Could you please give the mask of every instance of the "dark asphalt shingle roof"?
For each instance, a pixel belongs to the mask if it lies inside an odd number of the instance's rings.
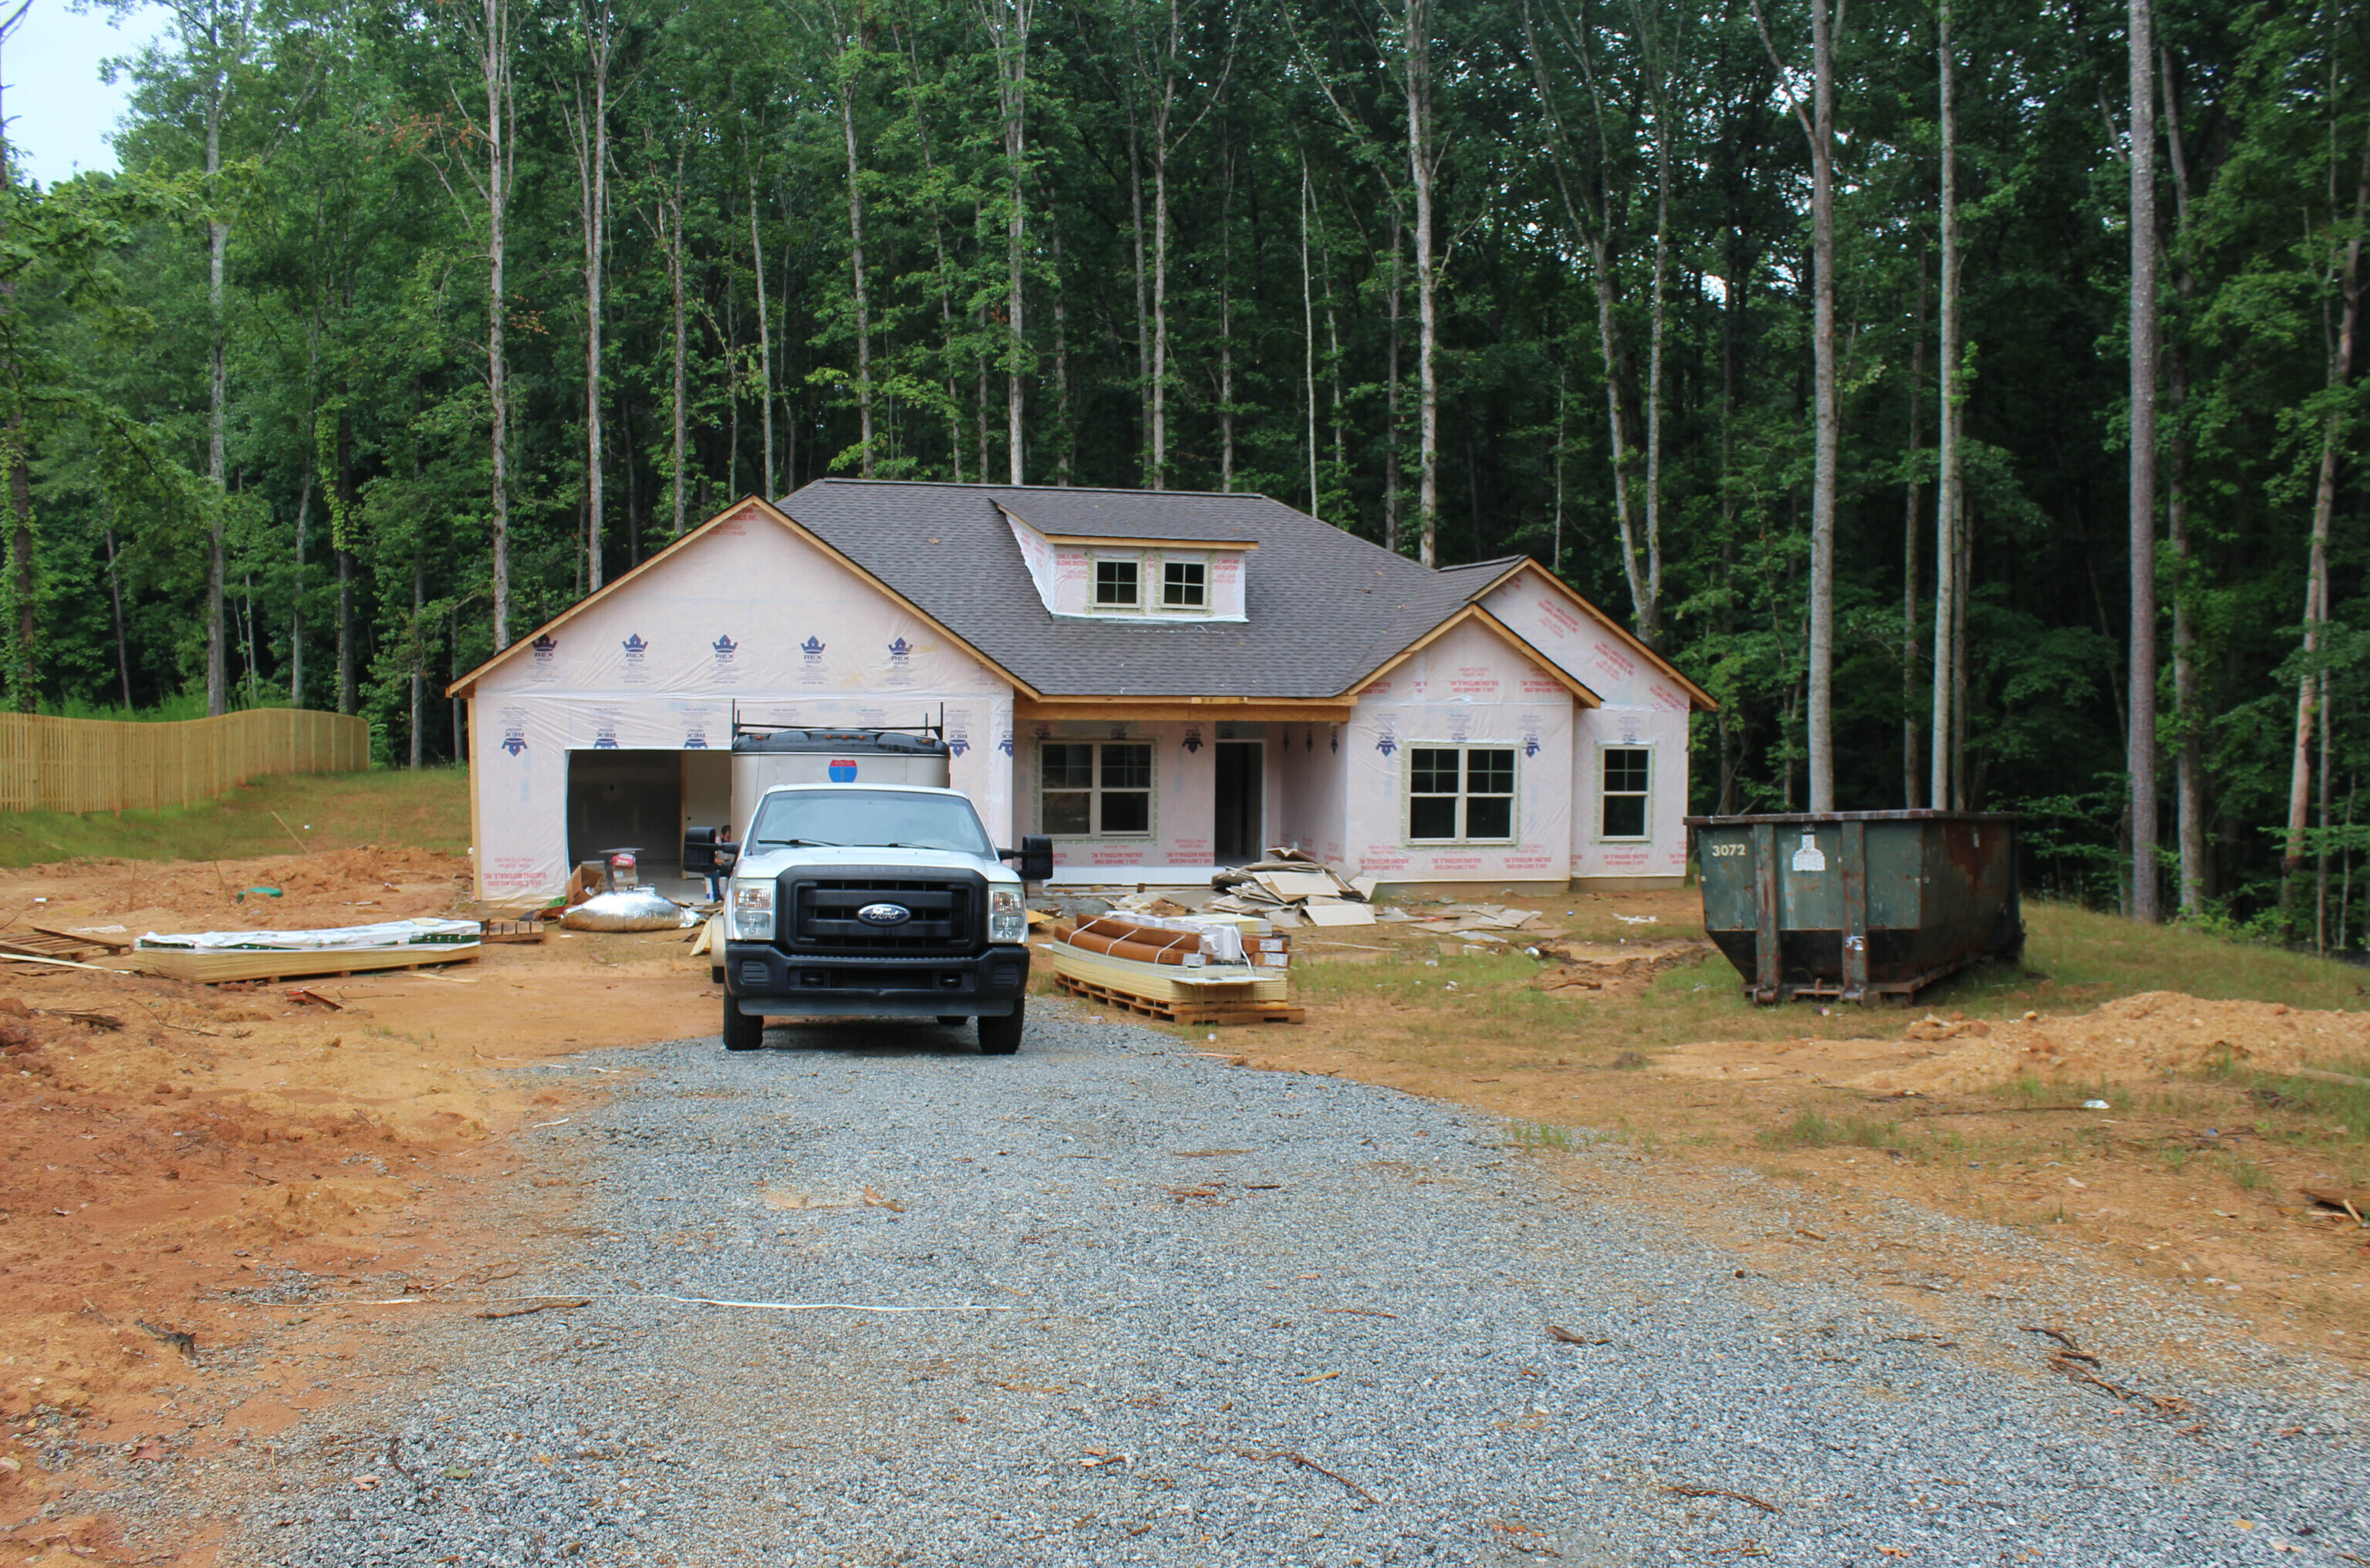
[[[1435,572],[1264,496],[820,479],[779,502],[782,510],[1030,686],[1048,695],[1333,697],[1445,619],[1513,563],[1511,559]],[[1043,606],[1000,507],[1048,533],[1256,543],[1245,564],[1247,622],[1153,623],[1055,616]]]

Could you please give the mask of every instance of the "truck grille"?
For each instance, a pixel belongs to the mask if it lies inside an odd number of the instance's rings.
[[[798,881],[788,903],[794,912],[793,944],[853,953],[949,953],[968,951],[975,943],[977,889],[971,882],[865,877],[858,879]],[[896,904],[912,911],[910,920],[883,928],[857,919],[857,910],[875,903]]]

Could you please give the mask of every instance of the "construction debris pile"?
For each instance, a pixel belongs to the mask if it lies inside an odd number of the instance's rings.
[[[1214,912],[1263,916],[1283,925],[1305,921],[1317,927],[1368,925],[1386,918],[1405,918],[1395,911],[1379,911],[1370,905],[1376,879],[1366,876],[1346,880],[1294,848],[1271,848],[1265,860],[1240,867],[1230,867],[1213,875],[1212,885],[1223,895],[1205,903],[1204,909]]]

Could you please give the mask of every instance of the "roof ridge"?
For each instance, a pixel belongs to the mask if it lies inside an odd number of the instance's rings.
[[[800,490],[821,485],[841,485],[857,486],[953,488],[967,491],[1017,490],[1062,494],[1107,494],[1148,497],[1164,496],[1268,501],[1287,506],[1264,492],[1165,489],[1156,490],[1114,486],[1064,486],[906,479],[866,479],[858,476],[823,475],[800,486]]]

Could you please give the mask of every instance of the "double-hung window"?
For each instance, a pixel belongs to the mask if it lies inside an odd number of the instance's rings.
[[[1409,839],[1417,841],[1445,842],[1510,841],[1513,837],[1514,751],[1512,748],[1469,747],[1413,747],[1409,749]]]
[[[1163,562],[1162,606],[1167,609],[1204,609],[1207,605],[1207,566],[1202,561],[1168,560]]]
[[[1146,741],[1045,742],[1041,752],[1041,816],[1042,830],[1049,835],[1071,837],[1137,836],[1148,834],[1151,827],[1152,748]]]
[[[1094,602],[1098,608],[1136,609],[1140,604],[1140,563],[1132,559],[1099,558],[1095,561]]]
[[[1647,748],[1605,748],[1601,750],[1601,839],[1643,839],[1649,836],[1649,807],[1651,752]]]

